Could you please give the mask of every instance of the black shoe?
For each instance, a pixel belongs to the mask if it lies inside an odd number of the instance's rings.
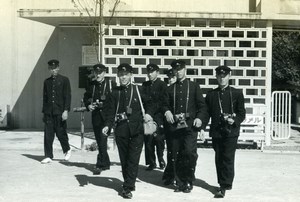
[[[182,191],[185,193],[190,193],[191,192],[193,188],[193,184],[191,183],[185,183],[183,186]]]
[[[170,179],[165,179],[164,182],[165,187],[166,186],[176,183],[177,182],[173,182],[176,181],[172,178],[168,178]]]
[[[131,199],[133,196],[130,190],[128,189],[123,189],[121,193],[121,195],[122,197],[127,199]]]
[[[177,186],[174,190],[174,192],[181,192],[182,191],[180,187]]]
[[[223,188],[219,188],[221,189],[215,194],[214,198],[224,198],[225,196],[225,192],[227,191]]]
[[[93,171],[93,175],[100,175],[102,171],[102,168],[95,167]]]
[[[175,179],[173,183],[173,184],[175,188],[174,191],[175,192],[179,192],[183,191],[184,187],[184,185],[183,184],[179,185]]]
[[[156,167],[156,165],[150,164],[146,169],[147,171],[151,171],[155,169]]]
[[[164,169],[166,166],[166,164],[164,160],[163,160],[159,162],[160,169]]]

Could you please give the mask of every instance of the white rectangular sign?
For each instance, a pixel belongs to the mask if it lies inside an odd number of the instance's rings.
[[[82,64],[85,65],[93,65],[99,63],[97,57],[98,53],[97,48],[98,50],[98,46],[94,46],[91,45],[87,46],[82,46]]]

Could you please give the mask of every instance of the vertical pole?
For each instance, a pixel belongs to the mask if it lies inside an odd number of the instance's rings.
[[[267,146],[270,146],[271,144],[271,125],[270,125],[272,117],[271,112],[271,106],[272,105],[268,104],[272,102],[271,96],[272,92],[271,80],[272,82],[272,36],[273,32],[272,27],[272,21],[268,21],[267,24],[267,57],[266,72],[266,103],[265,130],[265,141]]]
[[[98,35],[99,45],[98,54],[99,62],[103,64],[103,43],[104,27],[103,10],[104,3],[103,0],[99,0],[99,19],[100,17],[99,22],[99,31]]]
[[[288,100],[289,98],[288,104],[289,108],[288,106],[288,121],[287,119],[288,123],[288,138],[290,138],[291,134],[291,103],[292,105],[291,101],[292,97],[291,98],[291,94],[292,93],[288,92]]]
[[[81,111],[80,113],[81,117],[80,121],[81,119],[81,150],[85,149],[84,148],[84,111]],[[84,105],[83,100],[81,100],[81,107],[85,106]]]

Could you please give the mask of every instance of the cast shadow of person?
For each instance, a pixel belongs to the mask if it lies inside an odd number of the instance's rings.
[[[146,170],[147,167],[142,165],[139,165],[138,178],[139,180],[152,184],[156,186],[162,187],[168,189],[172,189],[172,187],[170,186],[165,186],[163,183],[162,178],[163,174],[163,170],[158,170],[156,169],[149,171]]]
[[[39,155],[25,154],[21,154],[24,156],[31,159],[35,160],[39,162],[40,162],[46,157],[43,155]],[[64,161],[64,159],[52,159],[52,161]]]
[[[93,172],[95,165],[95,164],[88,163],[78,162],[62,161],[60,161],[60,163],[66,166],[73,166],[86,169],[87,170],[91,172]],[[111,162],[111,166],[120,166],[120,163],[118,162]]]
[[[25,154],[21,154],[24,156],[31,159],[35,160],[39,162],[41,161],[46,157],[43,155],[39,155]]]
[[[171,185],[166,186],[166,185],[163,184],[162,175],[163,177],[163,170],[157,170],[147,171],[146,168],[148,167],[140,165],[139,166],[139,170],[138,179],[145,182],[158,186],[163,187],[167,189],[174,189],[175,187]],[[213,194],[215,194],[217,191],[218,187],[210,185],[205,181],[200,179],[196,179],[193,183],[194,187],[199,187],[212,193]]]
[[[200,187],[203,189],[208,191],[212,193],[213,194],[215,194],[217,192],[218,188],[217,186],[213,186],[209,184],[205,181],[200,179],[196,179],[193,184],[194,186],[195,188],[195,186]]]
[[[98,177],[93,177],[85,175],[75,175],[76,178],[79,183],[79,186],[82,187],[86,186],[90,184],[106,188],[112,189],[119,193],[122,186],[122,181],[116,178],[110,177],[102,177],[96,176]]]

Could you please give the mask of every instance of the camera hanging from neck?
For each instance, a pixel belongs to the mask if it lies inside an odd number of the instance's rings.
[[[230,101],[231,107],[231,114],[234,115],[233,107],[232,94],[231,87],[229,86]],[[222,105],[220,95],[220,91],[218,91],[218,97],[219,105],[221,113],[222,114],[224,114]]]

